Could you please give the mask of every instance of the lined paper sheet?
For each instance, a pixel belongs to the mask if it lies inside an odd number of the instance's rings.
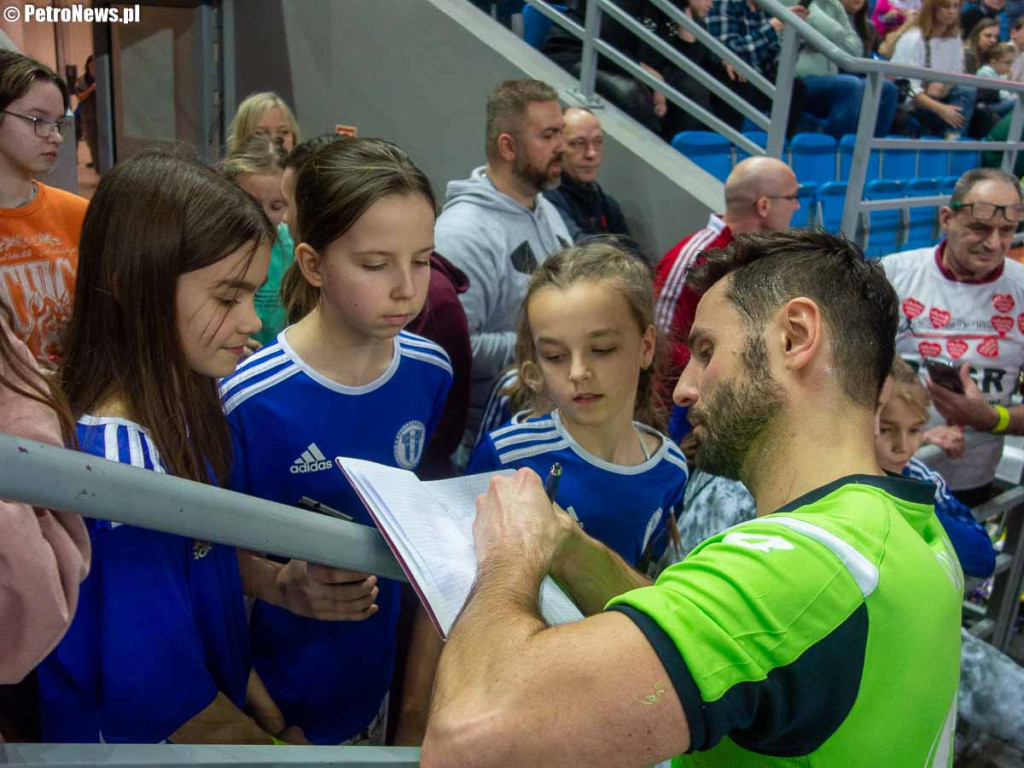
[[[441,634],[446,638],[471,589],[476,573],[476,560],[472,534],[476,497],[486,491],[492,473],[423,483],[411,472],[362,460],[339,457],[335,461],[352,483],[428,608]],[[542,583],[539,598],[541,614],[550,625],[580,620],[582,615],[574,604],[549,577]],[[512,475],[511,471],[497,474]]]

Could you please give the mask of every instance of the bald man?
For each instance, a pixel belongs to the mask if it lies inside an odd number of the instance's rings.
[[[685,283],[689,269],[704,261],[702,252],[728,246],[737,235],[788,229],[792,217],[799,208],[797,179],[788,165],[776,159],[767,157],[752,157],[736,165],[725,183],[726,210],[722,216],[712,214],[706,227],[685,237],[667,253],[658,264],[655,285],[657,299],[655,321],[660,331],[668,335],[672,342],[671,373],[667,385],[669,392],[689,360],[690,352],[685,341],[692,325],[700,295]]]
[[[604,135],[599,121],[591,110],[580,107],[565,107],[563,111],[565,126],[563,132],[566,149],[562,156],[561,184],[557,189],[545,191],[544,196],[556,206],[574,236],[603,234],[628,235],[627,225],[617,202],[596,183],[603,157]]]

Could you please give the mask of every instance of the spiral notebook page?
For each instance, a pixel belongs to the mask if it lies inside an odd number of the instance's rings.
[[[366,461],[340,457],[335,461],[352,483],[422,598],[442,635],[446,637],[470,592],[476,572],[476,562],[472,536],[476,497],[486,491],[491,474],[479,475],[423,483],[411,472]],[[547,623],[556,624],[582,619],[582,615],[573,603],[549,577],[542,585],[539,597],[541,612]]]

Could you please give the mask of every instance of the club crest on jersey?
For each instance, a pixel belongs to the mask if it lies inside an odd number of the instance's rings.
[[[426,430],[424,424],[419,421],[412,421],[405,424],[397,433],[394,444],[394,457],[399,467],[409,470],[417,467],[424,451]]]

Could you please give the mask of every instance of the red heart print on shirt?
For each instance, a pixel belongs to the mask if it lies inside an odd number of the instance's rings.
[[[903,301],[902,306],[904,313],[908,320],[912,320],[924,312],[924,305],[911,297],[909,297]]]
[[[934,328],[941,328],[948,324],[951,318],[950,312],[936,308],[929,309],[929,320]]]
[[[993,304],[998,312],[1004,314],[1011,312],[1015,305],[1012,295],[1008,294],[995,294],[993,298]]]
[[[1017,315],[1017,325],[1019,330],[1024,334],[1024,313]]]
[[[937,357],[942,351],[940,344],[933,342],[923,341],[918,345],[919,353],[924,357]]]
[[[999,348],[997,338],[988,338],[979,344],[977,348],[978,353],[983,356],[993,358],[999,355]]]
[[[996,315],[991,318],[990,322],[992,326],[1002,337],[1014,327],[1013,317],[1007,316]]]
[[[948,352],[953,359],[958,359],[964,355],[968,351],[968,347],[967,343],[959,339],[954,338],[947,340],[946,347]]]

